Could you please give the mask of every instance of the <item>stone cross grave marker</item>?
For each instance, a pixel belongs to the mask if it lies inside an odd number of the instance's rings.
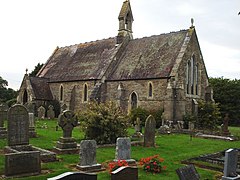
[[[26,103],[25,107],[26,107],[29,113],[34,113],[34,104],[30,102],[28,103]]]
[[[77,164],[77,168],[83,171],[85,171],[101,169],[101,164],[97,164],[96,159],[96,151],[97,145],[95,140],[82,140],[80,144],[80,154],[79,152],[80,157],[80,161],[78,165]]]
[[[16,104],[9,109],[8,114],[8,144],[9,146],[22,145],[28,145],[29,143],[29,117],[27,109],[22,105],[18,104]]]
[[[192,164],[184,167],[182,167],[176,170],[176,174],[177,173],[180,180],[200,180],[200,177],[195,168]]]
[[[60,114],[58,121],[58,125],[62,128],[63,132],[63,136],[64,138],[68,138],[72,137],[72,132],[75,126],[76,127],[78,123],[78,122],[77,118],[73,112],[69,110],[65,110],[62,114]]]
[[[222,180],[239,179],[240,179],[240,177],[237,173],[236,171],[237,169],[238,155],[238,151],[235,149],[229,149],[225,152],[224,167],[224,177],[223,175]]]
[[[151,115],[149,115],[146,120],[145,125],[144,140],[144,146],[147,147],[154,147],[155,145],[155,136],[156,122],[153,116]]]
[[[136,161],[133,159],[131,159],[131,143],[130,138],[126,137],[119,137],[118,139],[117,137],[116,150],[115,157],[115,161],[122,160],[126,160],[128,163],[135,164]]]
[[[40,106],[38,109],[38,118],[40,119],[44,119],[45,117],[46,110],[45,109],[43,106]]]
[[[29,136],[32,137],[36,137],[35,124],[35,122],[34,113],[28,113],[29,117]]]
[[[51,105],[50,104],[48,108],[47,115],[48,119],[52,119],[56,117],[55,116],[54,107]]]

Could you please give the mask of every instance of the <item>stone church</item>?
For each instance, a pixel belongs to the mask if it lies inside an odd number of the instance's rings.
[[[176,121],[182,120],[184,114],[189,113],[196,113],[197,109],[197,99],[212,100],[212,90],[209,85],[208,77],[196,32],[193,22],[191,27],[185,30],[136,39],[133,38],[132,25],[134,20],[129,0],[126,0],[123,4],[118,17],[119,23],[119,30],[117,36],[111,38],[63,47],[57,47],[44,65],[38,73],[36,77],[31,77],[26,73],[24,77],[19,91],[18,102],[23,104],[31,102],[37,106],[43,105],[54,100],[74,111],[78,111],[84,108],[89,101],[95,100],[99,102],[114,101],[127,113],[133,108],[140,107],[151,110],[164,109],[164,119]]]

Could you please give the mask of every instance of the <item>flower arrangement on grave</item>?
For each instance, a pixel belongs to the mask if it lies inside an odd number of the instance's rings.
[[[112,173],[110,172],[114,171],[120,167],[124,166],[128,166],[128,164],[126,160],[119,160],[115,162],[111,162],[108,164],[109,172]]]
[[[142,165],[143,165],[143,170],[147,172],[156,173],[160,173],[161,171],[166,169],[166,166],[162,166],[162,164],[164,161],[164,159],[160,157],[158,156],[160,155],[155,155],[153,156],[148,157],[144,158],[141,158],[139,164]]]

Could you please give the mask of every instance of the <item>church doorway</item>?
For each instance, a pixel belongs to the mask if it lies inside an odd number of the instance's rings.
[[[131,110],[134,109],[136,109],[138,105],[137,102],[138,104],[137,100],[138,102],[137,97],[137,95],[134,91],[131,95],[130,100]]]
[[[25,88],[23,95],[23,104],[27,103],[28,101],[28,97],[27,90]]]

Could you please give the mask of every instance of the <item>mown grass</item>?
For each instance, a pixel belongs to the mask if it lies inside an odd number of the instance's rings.
[[[159,174],[150,174],[143,171],[141,167],[139,167],[139,179],[145,180],[145,179],[149,180],[160,179],[166,180],[173,179],[173,180],[178,179],[175,170],[180,167],[182,167],[181,160],[192,158],[203,154],[215,152],[230,148],[239,148],[240,144],[239,141],[230,142],[218,140],[203,139],[197,138],[190,139],[189,135],[169,134],[171,135],[157,135],[156,140],[157,148],[144,148],[141,146],[132,146],[132,158],[138,161],[143,157],[146,157],[158,154],[166,160],[163,164],[167,166],[166,170]],[[36,130],[39,138],[31,138],[30,143],[35,146],[51,150],[56,143],[58,138],[62,136],[62,132],[60,128],[56,131],[57,120],[41,120],[36,122]],[[67,171],[78,171],[74,168],[79,161],[79,157],[78,153],[73,155],[58,155],[59,162],[42,163],[42,175],[31,177],[17,178],[20,179],[29,180],[33,179],[40,180],[55,176]],[[97,148],[97,159],[98,163],[106,164],[110,161],[114,159],[115,153],[115,147]],[[198,168],[197,169],[202,179],[216,179],[215,177],[220,175],[219,172]],[[79,127],[76,127],[73,132],[73,136],[79,144],[84,137],[84,136]],[[101,180],[110,179],[110,174],[106,171],[98,174],[98,179]],[[4,170],[4,156],[1,152],[0,159],[0,173],[3,174]],[[0,148],[3,149],[6,144],[6,140],[0,140]],[[236,134],[240,133],[240,128],[229,128]],[[129,134],[135,132],[131,129],[129,129]]]

